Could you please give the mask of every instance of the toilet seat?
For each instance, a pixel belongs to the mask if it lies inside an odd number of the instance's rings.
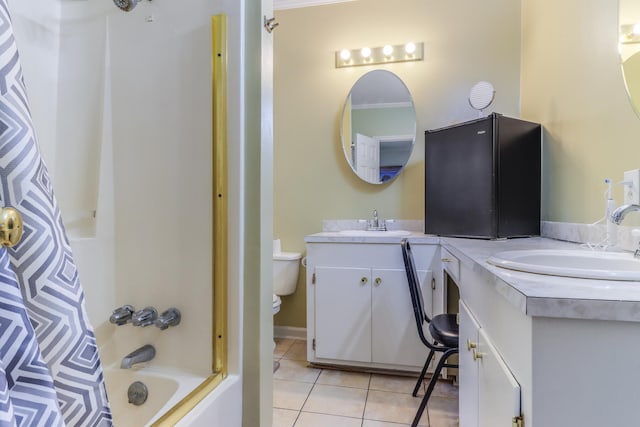
[[[273,294],[273,313],[274,315],[278,313],[280,311],[281,299],[280,297],[275,294]]]

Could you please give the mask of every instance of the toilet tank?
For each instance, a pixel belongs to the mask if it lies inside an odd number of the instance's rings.
[[[301,254],[293,252],[274,252],[273,257],[273,292],[277,295],[282,296],[291,294],[295,291],[297,284]]]

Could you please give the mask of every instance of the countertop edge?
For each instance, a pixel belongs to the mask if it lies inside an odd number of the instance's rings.
[[[579,249],[579,244],[544,238],[533,238],[498,241],[477,241],[473,239],[441,238],[441,245],[459,258],[460,262],[477,273],[493,286],[495,290],[523,313],[533,317],[545,317],[590,320],[631,321],[640,322],[640,282],[583,279],[562,277],[506,270],[487,263],[487,259],[494,253],[504,250],[520,249],[524,246],[531,246],[542,249],[568,248]]]

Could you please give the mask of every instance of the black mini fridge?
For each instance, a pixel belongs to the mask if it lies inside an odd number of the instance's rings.
[[[540,229],[541,158],[541,125],[493,113],[486,117],[453,126],[425,131],[425,233],[446,236],[494,239],[539,235]]]

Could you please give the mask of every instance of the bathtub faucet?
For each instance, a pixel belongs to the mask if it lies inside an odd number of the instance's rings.
[[[179,324],[181,320],[181,313],[177,308],[173,307],[167,310],[160,315],[155,321],[155,325],[163,331],[171,326],[175,326]]]
[[[148,344],[143,346],[132,352],[123,358],[121,364],[121,369],[130,369],[133,365],[150,361],[155,357],[156,353],[155,348],[151,345]]]
[[[135,326],[140,326],[145,327],[153,324],[158,317],[157,310],[153,307],[147,307],[137,311],[132,315],[132,324]]]
[[[125,305],[118,308],[113,311],[109,319],[110,323],[120,326],[125,324],[131,321],[133,314],[135,310],[133,306],[129,305]]]

